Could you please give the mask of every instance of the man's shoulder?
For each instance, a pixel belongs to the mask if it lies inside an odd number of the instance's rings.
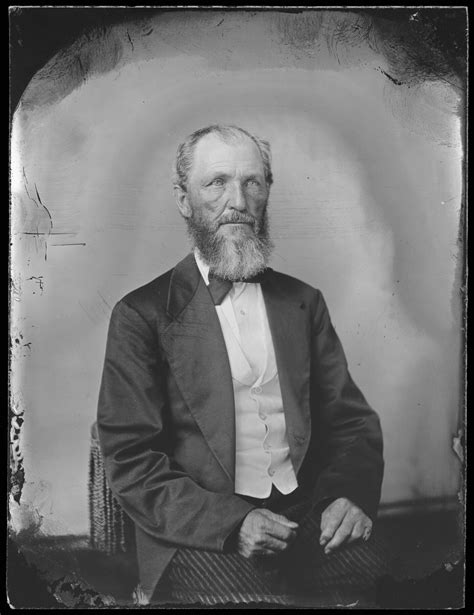
[[[296,277],[280,272],[272,270],[275,287],[279,288],[280,295],[285,297],[293,303],[298,303],[301,307],[306,306],[311,317],[315,327],[318,329],[330,320],[330,315],[323,292],[318,288]]]
[[[146,315],[151,310],[155,311],[166,310],[170,279],[174,268],[171,268],[150,281],[130,291],[126,294],[117,302],[116,307],[119,308],[125,305],[142,314]]]
[[[288,294],[300,296],[317,298],[321,295],[321,291],[314,286],[300,279],[285,273],[277,271],[272,269],[272,274],[276,283]]]

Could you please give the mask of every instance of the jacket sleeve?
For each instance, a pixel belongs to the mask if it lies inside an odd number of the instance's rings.
[[[373,520],[376,516],[380,498],[384,467],[383,452],[383,441],[379,417],[369,405],[350,375],[345,355],[340,341],[331,322],[327,306],[322,295],[319,291],[315,316],[313,321],[312,362],[314,406],[318,414],[316,422],[321,431],[318,439],[320,450],[321,469],[316,480],[316,500],[320,502],[346,497],[365,511]]]
[[[139,527],[167,545],[204,549],[220,552],[226,548],[225,542],[250,510],[256,508],[235,495],[212,492],[201,487],[172,459],[172,437],[167,428],[167,396],[164,360],[158,345],[157,334],[136,309],[123,300],[114,307],[109,327],[104,365],[99,397],[97,421],[99,437],[107,478],[111,489],[124,510]]]

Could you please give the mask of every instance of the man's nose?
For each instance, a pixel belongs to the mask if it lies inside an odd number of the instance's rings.
[[[245,194],[240,183],[241,182],[233,182],[231,189],[231,193],[228,201],[228,205],[234,209],[241,211],[245,211],[247,208],[247,204]]]

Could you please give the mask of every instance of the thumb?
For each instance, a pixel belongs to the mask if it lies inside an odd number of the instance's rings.
[[[273,520],[281,524],[290,528],[296,529],[299,525],[298,523],[290,520],[285,517],[285,516],[274,513],[273,514],[270,510],[269,513],[269,517]]]

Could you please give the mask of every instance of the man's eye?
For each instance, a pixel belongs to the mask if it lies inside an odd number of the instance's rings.
[[[224,185],[224,180],[221,178],[217,178],[213,180],[210,185],[220,187]]]
[[[260,182],[256,179],[250,179],[247,181],[247,185],[254,187],[256,186],[260,186]]]

